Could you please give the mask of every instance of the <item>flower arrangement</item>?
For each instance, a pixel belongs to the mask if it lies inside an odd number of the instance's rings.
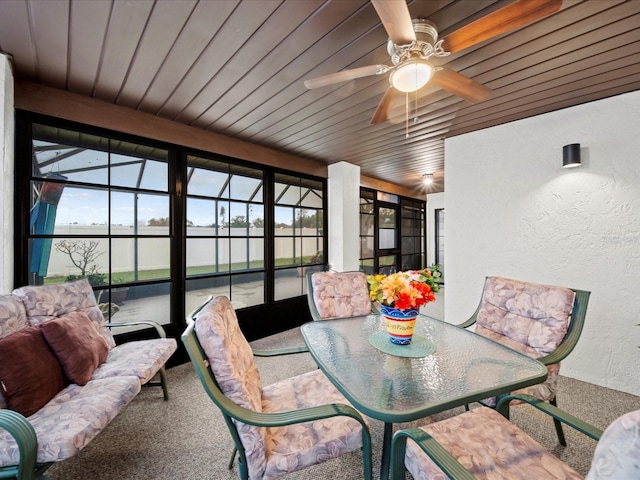
[[[380,274],[374,275],[367,275],[371,301],[378,302],[382,305],[395,308],[400,310],[417,309],[424,304],[435,301],[435,295],[439,290],[440,273],[438,264],[427,269],[399,272],[387,275]]]

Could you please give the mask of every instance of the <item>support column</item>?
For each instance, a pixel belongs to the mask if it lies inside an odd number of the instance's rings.
[[[359,248],[360,244],[359,229],[360,167],[346,162],[339,162],[328,166],[328,198],[329,254],[328,261],[331,269],[342,272],[359,270]]]
[[[13,291],[14,265],[14,160],[14,82],[10,59],[6,54],[0,53],[0,129],[3,133],[0,139],[0,170],[2,174],[0,178],[1,185],[0,194],[0,229],[2,240],[2,245],[0,249],[0,292],[5,293]]]

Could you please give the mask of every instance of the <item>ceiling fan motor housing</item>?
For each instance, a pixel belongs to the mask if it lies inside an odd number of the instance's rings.
[[[415,19],[412,21],[414,30],[416,34],[416,41],[406,45],[397,45],[389,38],[387,45],[387,50],[394,65],[397,65],[409,59],[428,59],[432,56],[444,56],[449,54],[444,52],[440,46],[442,42],[438,42],[438,32],[435,24],[427,20],[421,19]]]

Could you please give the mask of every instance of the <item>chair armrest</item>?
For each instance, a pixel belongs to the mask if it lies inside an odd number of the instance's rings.
[[[11,410],[5,409],[0,409],[0,427],[8,432],[15,440],[18,446],[20,458],[20,463],[16,466],[0,468],[0,478],[17,478],[17,480],[31,480],[35,478],[36,470],[36,463],[38,443],[35,431],[30,423],[20,414]]]
[[[154,328],[158,334],[159,338],[166,338],[166,333],[163,327],[159,323],[152,321],[134,321],[130,322],[106,322],[105,325],[110,328],[115,328],[120,327],[140,325],[146,325]]]
[[[304,353],[309,351],[306,346],[301,346],[297,347],[293,347],[274,349],[269,350],[265,349],[252,349],[254,356],[263,357],[267,357],[287,355],[291,354]]]
[[[508,415],[509,404],[511,400],[518,400],[526,403],[562,422],[591,438],[598,441],[602,435],[603,431],[584,421],[550,404],[530,395],[519,394],[508,395],[500,399],[495,409],[504,416]]]
[[[450,479],[459,480],[472,480],[477,478],[470,473],[445,449],[431,436],[426,432],[419,428],[410,428],[396,433],[393,438],[391,452],[392,450],[391,466],[392,478],[404,478],[405,464],[406,441],[409,437],[415,442]]]

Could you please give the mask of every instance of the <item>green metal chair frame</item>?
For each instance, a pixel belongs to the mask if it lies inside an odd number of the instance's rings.
[[[396,433],[392,441],[391,470],[391,480],[405,480],[405,459],[407,438],[414,440],[418,445],[449,478],[455,480],[472,480],[476,478],[459,463],[457,459],[453,456],[430,435],[420,428],[410,428]],[[586,422],[575,417],[566,412],[535,397],[528,395],[509,395],[500,400],[496,408],[498,412],[508,418],[509,402],[513,400],[520,400],[553,417],[554,421],[562,422],[593,439],[598,441],[604,432]]]
[[[221,411],[234,443],[234,450],[228,468],[232,468],[236,455],[239,454],[239,472],[242,480],[248,480],[248,471],[245,451],[233,420],[247,424],[262,427],[276,427],[308,422],[338,416],[346,416],[354,419],[362,425],[363,439],[363,447],[364,479],[372,480],[371,436],[367,425],[362,416],[350,405],[342,404],[329,404],[292,411],[267,413],[255,411],[241,407],[226,397],[220,389],[195,332],[195,321],[199,312],[214,298],[210,296],[205,303],[188,315],[187,320],[188,325],[181,338],[198,376],[208,396]]]
[[[575,295],[574,305],[572,310],[568,328],[564,338],[555,350],[549,354],[536,359],[546,366],[555,364],[566,358],[574,349],[581,335],[584,325],[590,292],[571,288]],[[476,323],[478,314],[482,305],[482,295],[481,300],[476,310],[470,318],[457,326],[461,328],[467,328]],[[566,446],[566,441],[562,427],[562,422],[558,419],[554,418],[554,424],[560,445]],[[553,406],[557,406],[556,396],[549,401]],[[508,402],[505,408],[507,419],[508,417]]]
[[[25,417],[18,413],[7,409],[0,409],[0,428],[5,430],[15,439],[19,451],[20,461],[18,465],[2,467],[0,469],[0,478],[13,478],[19,480],[32,480],[45,477],[42,476],[45,470],[49,468],[52,463],[40,464],[36,463],[38,445],[36,433],[31,424],[27,421]]]

